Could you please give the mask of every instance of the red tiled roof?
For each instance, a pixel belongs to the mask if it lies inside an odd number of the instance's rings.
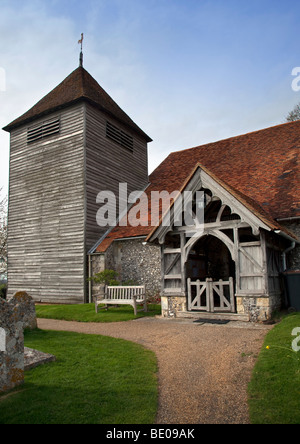
[[[175,190],[181,190],[187,179],[198,163],[208,170],[216,178],[227,186],[228,190],[254,211],[258,217],[267,222],[271,229],[280,228],[276,218],[300,217],[300,175],[298,158],[300,146],[300,121],[296,121],[216,142],[181,151],[171,153],[149,177],[150,184],[146,192],[149,197],[152,191],[160,191],[165,190],[170,193]],[[97,252],[104,252],[115,239],[139,236],[148,236],[154,228],[149,225],[148,227],[115,227],[97,248]]]
[[[121,122],[138,133],[149,142],[153,140],[143,132],[132,120],[114,101],[97,82],[84,68],[80,66],[75,70],[60,84],[23,115],[16,119],[4,128],[5,131],[10,131],[21,125],[60,109],[64,108],[81,100],[85,100],[116,118]]]

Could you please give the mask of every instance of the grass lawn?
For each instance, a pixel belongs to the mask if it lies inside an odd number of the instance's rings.
[[[296,352],[292,350],[292,341],[296,339],[299,334],[292,336],[293,329],[297,327],[300,328],[300,313],[294,313],[286,317],[268,333],[262,350],[260,354],[253,373],[251,382],[249,385],[249,398],[250,415],[252,424],[300,424],[300,351]],[[300,339],[297,344],[300,345]]]
[[[119,322],[132,320],[147,316],[155,316],[161,314],[161,305],[148,304],[148,313],[140,312],[135,316],[132,306],[122,305],[116,308],[117,307],[110,306],[107,311],[104,309],[96,313],[94,304],[79,304],[77,305],[36,305],[36,313],[38,318],[55,319],[60,320],[84,322]]]
[[[74,333],[37,330],[30,332],[25,332],[25,345],[45,352],[54,354],[57,358],[56,362],[50,363],[25,372],[25,384],[5,394],[0,395],[0,424],[151,424],[155,422],[155,418],[157,406],[157,362],[154,353],[145,349],[141,346],[127,341],[96,335],[87,335]]]

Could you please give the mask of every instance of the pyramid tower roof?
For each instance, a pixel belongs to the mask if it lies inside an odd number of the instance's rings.
[[[107,114],[112,116],[147,140],[149,143],[153,140],[139,128],[136,124],[117,104],[90,74],[81,66],[80,66],[71,73],[71,74],[49,93],[38,102],[30,109],[22,115],[2,129],[9,132],[22,125],[61,109],[65,108],[81,101],[85,101],[96,107]]]

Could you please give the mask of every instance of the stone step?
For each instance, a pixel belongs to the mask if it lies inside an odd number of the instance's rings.
[[[179,318],[199,319],[219,320],[228,321],[234,321],[249,322],[250,320],[248,315],[246,314],[228,313],[220,313],[214,312],[214,313],[195,311],[193,312],[177,312],[176,317]]]

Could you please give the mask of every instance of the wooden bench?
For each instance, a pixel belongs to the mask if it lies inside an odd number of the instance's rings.
[[[134,309],[134,314],[137,315],[137,305],[144,305],[143,311],[147,313],[146,293],[145,286],[105,286],[105,291],[103,300],[97,297],[95,303],[96,313],[98,313],[99,309],[108,309],[108,305],[131,305]],[[99,308],[100,303],[106,305]]]

